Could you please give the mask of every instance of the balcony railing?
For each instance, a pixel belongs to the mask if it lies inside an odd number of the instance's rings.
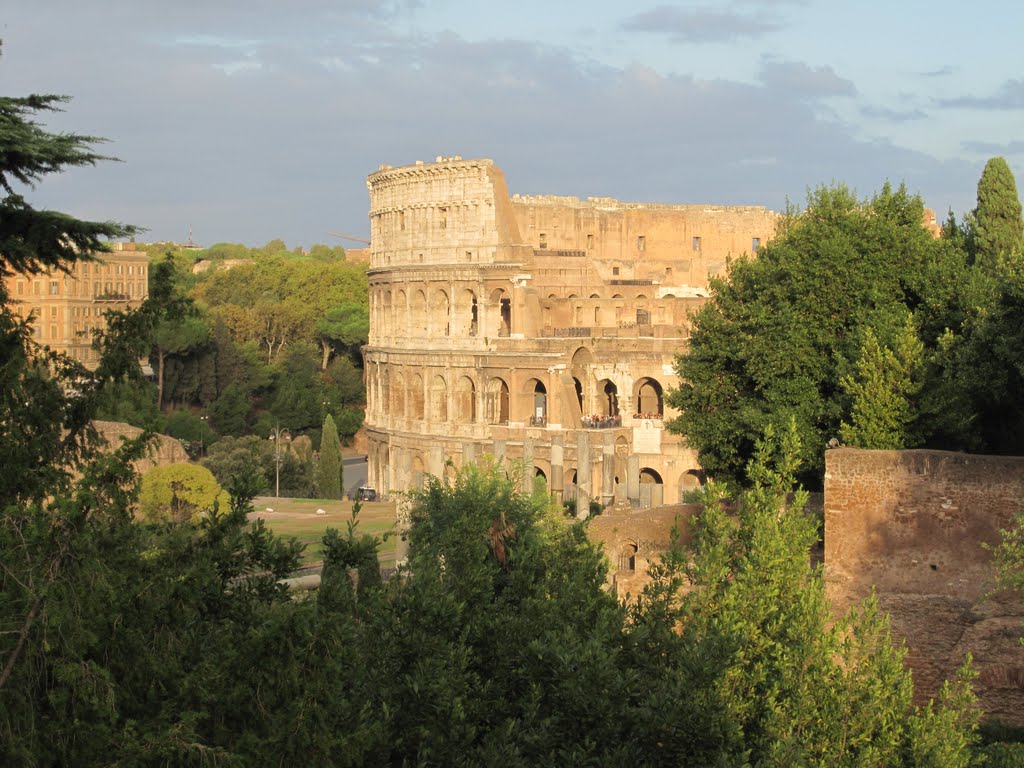
[[[581,418],[581,427],[584,429],[608,429],[617,428],[622,426],[622,420],[620,415],[603,417],[599,416],[586,416]]]

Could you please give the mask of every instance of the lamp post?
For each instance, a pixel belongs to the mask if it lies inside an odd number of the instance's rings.
[[[200,458],[204,457],[205,441],[205,433],[207,426],[208,416],[204,415],[199,417],[200,422]]]
[[[280,446],[282,438],[290,440],[290,435],[287,429],[283,429],[277,426],[270,432],[268,439],[274,441],[275,449],[274,448],[275,471],[275,499],[279,498],[279,481],[280,467],[283,456],[282,457]]]

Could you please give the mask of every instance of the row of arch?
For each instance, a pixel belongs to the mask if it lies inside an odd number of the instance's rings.
[[[419,288],[408,291],[402,288],[371,292],[371,312],[376,328],[389,330],[390,334],[411,337],[442,337],[509,336],[512,326],[512,303],[510,293],[502,288],[493,289],[482,303],[476,291],[466,288],[453,292],[454,302],[446,289],[438,287],[428,290]]]
[[[528,412],[514,413],[512,393],[506,380],[498,375],[487,380],[478,403],[476,382],[468,375],[457,376],[452,387],[442,374],[434,374],[427,383],[420,373],[390,372],[384,368],[378,381],[371,378],[371,393],[375,406],[386,409],[391,416],[438,422],[476,423],[480,413],[485,423],[499,425],[515,420],[545,427],[549,411],[549,394],[546,385],[540,379],[530,378],[524,383],[519,401]],[[644,418],[660,419],[664,417],[664,389],[657,379],[646,377],[636,380],[629,402],[630,414],[623,413],[618,386],[610,379],[598,380],[596,400],[586,407],[582,382],[578,376],[573,376],[576,399],[584,419],[583,426],[609,426],[589,423],[594,419],[616,419],[625,415]]]

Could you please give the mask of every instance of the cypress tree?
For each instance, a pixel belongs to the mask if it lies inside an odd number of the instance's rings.
[[[1016,253],[1019,259],[1024,246],[1024,220],[1022,216],[1022,208],[1013,174],[1004,158],[996,156],[987,162],[978,183],[977,192],[977,206],[974,212],[974,240],[976,260],[991,269],[997,265],[999,261]]]
[[[343,469],[341,447],[336,426],[332,417],[329,413],[324,420],[321,441],[317,477],[321,498],[341,499],[343,495]]]

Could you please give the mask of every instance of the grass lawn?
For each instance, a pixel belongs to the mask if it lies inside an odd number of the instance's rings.
[[[344,533],[351,518],[352,501],[258,497],[254,501],[255,511],[249,519],[262,518],[275,533],[285,536],[293,536],[306,545],[303,555],[303,563],[313,563],[321,561],[321,538],[328,527],[333,527]],[[380,536],[393,529],[395,521],[395,502],[364,502],[359,513],[357,532]],[[396,537],[392,537],[379,548],[379,559],[383,566],[394,566]],[[317,514],[318,509],[324,509],[326,514]]]

